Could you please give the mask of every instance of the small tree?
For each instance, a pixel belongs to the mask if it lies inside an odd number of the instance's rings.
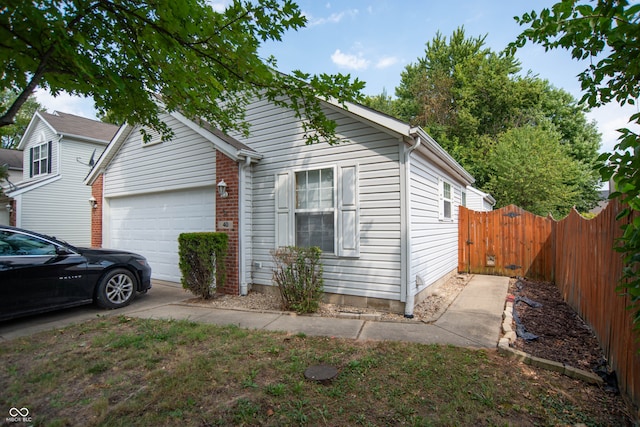
[[[299,313],[311,313],[317,311],[323,295],[323,268],[320,262],[321,250],[317,247],[306,248],[296,247],[286,247],[271,251],[276,266],[273,275],[273,279],[278,286],[281,295],[283,310],[293,310]]]
[[[216,288],[224,285],[225,277],[224,261],[227,255],[228,247],[228,235],[224,233],[204,232],[183,233],[178,236],[179,248],[179,267],[182,275],[181,282],[184,288],[205,299],[209,299],[215,292]]]
[[[499,207],[515,204],[537,215],[545,216],[550,213],[557,218],[567,215],[578,198],[578,189],[575,180],[580,165],[568,155],[560,143],[560,135],[554,131],[531,126],[511,129],[498,137],[498,142],[487,158],[487,167],[491,170],[487,190],[499,200]]]

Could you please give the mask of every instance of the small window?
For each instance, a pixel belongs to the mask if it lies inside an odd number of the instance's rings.
[[[334,172],[333,168],[304,171],[295,173],[295,225],[296,245],[303,247],[317,246],[324,252],[334,253],[335,231],[335,195]]]
[[[50,151],[51,147],[51,142],[47,143],[44,143],[31,148],[30,152],[31,154],[31,161],[30,165],[31,177],[50,173],[51,157],[50,159],[51,153]]]
[[[448,220],[452,219],[453,198],[452,195],[452,185],[444,180],[441,180],[440,197],[441,201],[440,206],[440,219],[444,220]]]
[[[467,205],[467,193],[464,191],[462,191],[461,196],[461,200],[462,206],[466,207]]]

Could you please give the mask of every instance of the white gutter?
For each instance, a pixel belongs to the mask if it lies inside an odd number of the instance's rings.
[[[404,238],[405,246],[404,250],[406,259],[405,272],[403,280],[405,284],[405,303],[404,318],[414,318],[413,314],[415,302],[415,294],[414,289],[411,285],[411,251],[412,247],[411,236],[411,180],[410,159],[411,153],[421,145],[422,139],[418,135],[415,139],[415,144],[405,149],[404,169],[405,193],[404,219],[405,225],[405,234]]]
[[[238,240],[239,262],[239,267],[240,295],[245,296],[248,294],[248,287],[246,267],[247,265],[247,252],[245,248],[247,236],[247,230],[246,195],[248,190],[247,181],[247,170],[251,163],[251,158],[247,155],[245,158],[245,162],[239,165],[239,196],[238,207],[239,211],[238,222]]]

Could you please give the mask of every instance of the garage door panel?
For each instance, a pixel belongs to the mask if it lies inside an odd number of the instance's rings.
[[[178,265],[178,237],[180,233],[196,231],[215,231],[215,187],[203,189],[189,190],[114,198],[109,201],[110,211],[108,247],[137,252],[145,256],[152,268],[152,277],[156,279],[179,282],[180,276]]]

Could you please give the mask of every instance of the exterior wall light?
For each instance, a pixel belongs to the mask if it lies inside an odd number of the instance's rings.
[[[227,184],[223,181],[225,180],[221,180],[217,185],[218,192],[221,198],[225,198],[228,197],[227,186]]]
[[[96,199],[92,196],[88,199],[89,205],[90,205],[92,209],[96,209],[98,207],[98,203]]]
[[[12,206],[11,204],[7,204],[6,203],[5,208],[10,214],[13,211]]]

